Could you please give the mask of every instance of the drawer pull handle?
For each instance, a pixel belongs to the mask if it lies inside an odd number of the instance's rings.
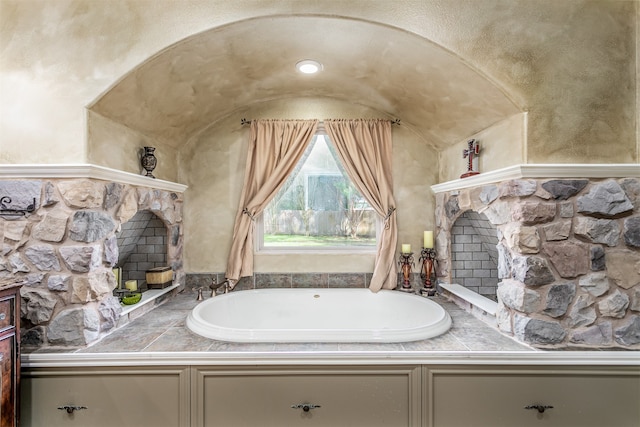
[[[553,409],[554,407],[550,405],[529,405],[524,407],[524,409],[530,410],[531,409],[535,409],[540,413],[544,413],[546,409]]]
[[[0,320],[5,320],[6,318],[6,313],[2,312],[4,313],[0,313]]]
[[[67,410],[65,411],[69,414],[72,414],[74,411],[79,410],[88,409],[87,407],[83,406],[78,406],[64,405],[66,406],[59,407],[56,409],[63,410]]]
[[[309,412],[312,409],[320,408],[322,406],[320,405],[311,404],[307,403],[303,403],[305,404],[300,404],[292,405],[291,408],[296,409],[301,409],[305,412]]]

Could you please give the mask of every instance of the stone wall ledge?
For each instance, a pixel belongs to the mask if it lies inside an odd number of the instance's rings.
[[[181,283],[175,283],[163,289],[150,289],[142,293],[142,298],[138,303],[131,305],[123,305],[123,309],[120,314],[120,318],[127,318],[127,322],[140,316],[133,313],[135,313],[142,310],[145,306],[155,307],[155,301],[164,295],[169,293],[180,287]],[[145,312],[150,310],[147,309]]]
[[[504,181],[526,178],[555,178],[560,179],[583,178],[613,178],[640,177],[640,164],[635,163],[627,164],[521,164],[483,173],[463,179],[459,179],[437,184],[431,186],[433,193],[439,193]]]
[[[498,310],[498,305],[497,303],[458,284],[440,283],[439,286],[448,293],[458,297],[467,302],[472,306],[476,307],[489,316],[495,317]]]
[[[28,179],[81,178],[97,179],[102,180],[137,186],[148,187],[161,190],[182,193],[189,187],[186,185],[158,179],[123,171],[90,164],[2,164],[0,167],[0,179]]]

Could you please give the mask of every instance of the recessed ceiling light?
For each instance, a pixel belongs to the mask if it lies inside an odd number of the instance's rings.
[[[314,60],[303,60],[296,63],[296,69],[300,72],[306,74],[313,74],[318,72],[322,70],[322,64]]]

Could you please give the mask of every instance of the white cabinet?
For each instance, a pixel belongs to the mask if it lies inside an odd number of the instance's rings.
[[[21,427],[63,426],[100,427],[145,427],[172,427],[189,425],[188,396],[189,367],[150,368],[146,367],[129,367],[123,368],[28,369],[22,372]]]
[[[414,366],[337,367],[320,367],[215,369],[209,368],[194,369],[192,376],[192,420],[197,427],[210,426],[261,426],[352,426],[416,426],[420,424],[421,388],[421,367]]]
[[[182,366],[42,368],[26,368],[22,374],[22,426],[142,427],[281,426],[350,426],[501,427],[553,426],[570,427],[640,427],[640,366],[592,366],[588,367],[504,365],[428,365],[256,365],[186,365]]]
[[[431,427],[482,426],[511,426],[611,427],[623,427],[640,426],[640,368],[618,369],[614,368],[600,369],[596,367],[587,370],[567,367],[536,367],[511,369],[503,367],[457,367],[435,367],[425,369],[425,411],[426,425]]]

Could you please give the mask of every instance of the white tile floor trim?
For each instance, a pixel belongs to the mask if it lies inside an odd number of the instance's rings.
[[[440,283],[438,286],[443,289],[452,294],[468,302],[472,305],[477,307],[489,314],[495,316],[497,312],[498,304],[495,302],[472,291],[458,284],[454,284]]]

